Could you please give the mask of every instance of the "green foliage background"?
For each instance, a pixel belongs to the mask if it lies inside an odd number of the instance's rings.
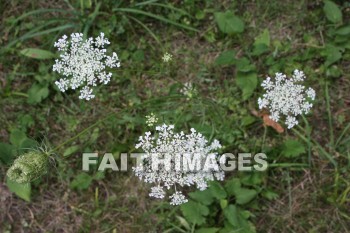
[[[181,1],[113,1],[109,0],[9,1],[0,1],[0,126],[0,232],[198,232],[202,233],[251,232],[350,232],[350,176],[350,112],[350,3],[346,1],[276,1],[272,0],[210,1],[185,0]],[[82,172],[80,155],[84,152],[112,152],[118,160],[121,152],[132,152],[139,135],[146,131],[145,116],[154,113],[162,122],[175,124],[177,129],[188,130],[193,127],[210,139],[217,138],[224,147],[221,151],[237,154],[241,152],[267,153],[270,168],[265,172],[231,172],[224,182],[213,182],[207,191],[185,190],[191,201],[179,207],[174,207],[165,202],[154,200],[148,197],[149,187],[132,176],[131,172]],[[96,98],[88,102],[79,100],[76,92],[60,93],[54,83],[60,76],[51,69],[57,54],[53,46],[59,37],[73,32],[81,32],[88,37],[104,32],[111,42],[109,50],[117,51],[122,65],[120,69],[113,70],[113,78],[108,85],[96,88]],[[264,125],[257,109],[257,98],[263,93],[259,85],[266,76],[281,72],[290,75],[294,69],[304,70],[307,77],[307,84],[315,89],[317,94],[312,113],[299,119],[300,127],[280,133]],[[17,184],[5,178],[6,171],[16,158],[30,149],[46,146],[57,149],[48,174],[29,184]],[[192,82],[197,91],[190,97],[182,95],[180,91],[185,82]],[[171,63],[164,63],[161,58],[166,51],[174,55]]]

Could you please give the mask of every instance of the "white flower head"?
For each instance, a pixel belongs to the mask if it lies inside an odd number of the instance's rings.
[[[164,63],[165,61],[167,63],[171,61],[173,56],[167,52],[163,55],[162,59]]]
[[[316,92],[311,88],[306,89],[301,83],[306,79],[305,75],[303,71],[295,70],[291,78],[287,78],[287,76],[281,73],[276,73],[275,82],[269,77],[263,81],[261,85],[266,92],[263,97],[258,99],[259,110],[264,108],[269,109],[270,113],[270,117],[273,121],[277,122],[283,116],[287,117],[285,122],[288,128],[289,129],[293,127],[299,123],[295,118],[299,115],[308,113],[312,107],[310,100],[315,100]]]
[[[152,127],[158,122],[158,118],[153,114],[155,113],[151,113],[151,114],[146,116],[146,122],[147,126]]]
[[[192,98],[197,94],[197,90],[191,82],[186,82],[180,90],[180,93],[184,95],[185,96],[187,96],[187,99],[191,99]]]
[[[195,186],[200,190],[205,190],[208,186],[208,181],[216,180],[222,180],[225,174],[220,168],[214,169],[215,166],[209,166],[208,161],[215,161],[219,165],[219,156],[215,151],[222,147],[216,139],[210,144],[205,137],[194,129],[191,129],[191,133],[187,134],[183,132],[174,132],[174,126],[164,124],[156,127],[156,133],[146,132],[145,135],[140,137],[136,148],[141,148],[144,153],[142,157],[142,163],[133,168],[134,174],[147,183],[151,183],[155,185],[151,190],[150,196],[158,198],[164,198],[166,189],[168,190],[172,188],[175,192],[170,197],[172,205],[179,205],[188,201],[186,198],[177,188],[185,186]],[[157,169],[153,169],[154,161],[160,162],[159,156],[162,156],[162,163],[158,163]]]
[[[100,83],[104,84],[108,84],[113,74],[105,71],[107,67],[112,68],[120,67],[120,62],[117,55],[114,51],[111,57],[105,54],[107,50],[103,46],[110,44],[109,40],[104,37],[104,33],[101,32],[99,36],[94,39],[91,38],[84,40],[82,33],[75,33],[71,34],[70,39],[65,35],[53,45],[61,52],[60,59],[56,59],[52,69],[65,77],[55,82],[60,91],[64,92],[69,89],[80,89],[80,94],[79,98],[81,99],[90,100],[96,96],[92,94],[93,90],[90,88]]]

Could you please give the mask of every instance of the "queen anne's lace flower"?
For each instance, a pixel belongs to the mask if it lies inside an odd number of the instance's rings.
[[[158,122],[158,118],[153,114],[155,113],[151,113],[151,114],[146,116],[146,122],[147,126],[152,127]]]
[[[284,74],[280,73],[276,73],[275,82],[269,77],[263,81],[261,85],[265,90],[266,92],[263,96],[263,98],[259,98],[258,101],[259,109],[266,108],[270,110],[270,118],[275,122],[279,121],[281,115],[285,115],[286,119],[285,123],[289,129],[293,127],[299,123],[296,119],[296,116],[309,112],[313,105],[308,100],[314,100],[316,95],[315,91],[311,88],[306,89],[303,85],[297,83],[302,82],[306,78],[303,71],[295,70],[291,78],[287,78]]]
[[[167,52],[163,55],[162,59],[163,61],[167,63],[167,62],[171,61],[173,56]]]
[[[56,59],[55,63],[53,66],[53,71],[56,71],[66,77],[55,82],[60,91],[64,92],[70,88],[75,89],[82,87],[80,90],[80,94],[79,98],[82,99],[89,100],[95,97],[92,93],[93,91],[91,87],[95,86],[99,83],[108,84],[113,73],[106,73],[105,69],[107,67],[111,68],[120,67],[120,63],[117,55],[114,51],[111,56],[107,56],[104,46],[110,44],[107,38],[104,37],[104,33],[101,32],[99,36],[94,39],[90,38],[86,40],[83,39],[83,33],[75,33],[71,34],[71,38],[68,42],[66,34],[53,45],[61,52],[60,59]]]
[[[176,188],[187,186],[195,186],[201,190],[205,190],[208,186],[208,181],[216,179],[219,180],[224,180],[224,172],[219,167],[215,168],[208,166],[207,160],[209,158],[216,160],[218,156],[214,151],[222,147],[216,139],[210,145],[201,133],[196,132],[192,127],[190,135],[183,132],[177,133],[174,132],[174,125],[164,125],[156,127],[156,134],[152,136],[151,132],[146,132],[145,135],[140,137],[136,148],[140,148],[144,151],[142,163],[133,168],[135,175],[145,182],[155,184],[155,187],[151,188],[150,196],[158,198],[164,198],[166,189],[174,188],[175,192],[170,197],[172,205],[178,205],[188,201],[181,191],[177,191]],[[200,165],[197,169],[190,168],[184,169],[182,161],[185,156],[193,161],[199,161]],[[164,162],[158,164],[158,168],[156,171],[152,165],[153,161],[164,155]]]

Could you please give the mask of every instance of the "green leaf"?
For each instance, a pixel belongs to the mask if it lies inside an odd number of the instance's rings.
[[[243,100],[247,100],[253,93],[256,88],[258,83],[257,74],[254,72],[245,73],[241,72],[237,72],[236,81],[237,86],[242,90],[242,94]]]
[[[13,161],[15,153],[15,149],[14,146],[4,143],[0,142],[0,161],[5,164],[8,165]]]
[[[211,191],[208,189],[201,191],[200,190],[193,192],[189,193],[189,196],[193,199],[205,205],[210,205],[214,200],[214,198]]]
[[[326,15],[327,19],[333,23],[338,23],[342,21],[342,13],[339,7],[334,2],[327,0],[325,0],[324,3],[324,7],[323,9]]]
[[[195,233],[215,233],[219,231],[221,229],[219,228],[201,228],[197,230],[196,229]]]
[[[241,188],[241,184],[239,179],[237,178],[234,178],[230,179],[230,180],[226,182],[225,187],[226,190],[228,195],[230,196],[234,195],[235,191]]]
[[[230,11],[226,11],[225,13],[219,12],[215,13],[214,16],[219,28],[223,33],[230,34],[240,33],[244,31],[244,23],[240,18],[236,16]]]
[[[337,46],[329,45],[327,43],[325,50],[323,52],[326,56],[325,66],[327,67],[333,64],[342,58],[341,48],[335,47]]]
[[[180,207],[183,214],[186,218],[186,219],[192,223],[200,225],[204,223],[205,223],[205,215],[206,217],[209,213],[209,211],[208,207],[197,202],[195,202],[191,200],[190,200],[186,203],[181,205]]]
[[[49,51],[40,49],[32,48],[27,48],[22,50],[21,49],[20,54],[21,54],[28,57],[38,59],[50,59],[55,57],[55,54],[54,54]]]
[[[350,25],[344,25],[346,26],[339,27],[336,31],[335,33],[338,35],[345,36],[345,35],[349,35],[350,33]]]
[[[216,58],[215,63],[217,65],[231,65],[235,64],[236,59],[235,58],[236,52],[232,50],[228,50],[230,51],[225,51],[223,52]]]
[[[31,184],[29,183],[24,184],[20,184],[16,182],[9,180],[11,179],[6,179],[6,183],[11,192],[15,193],[17,196],[23,199],[28,202],[30,202],[31,196]]]
[[[36,83],[35,84],[34,83],[30,89],[29,88],[28,95],[28,103],[32,104],[36,104],[39,103],[48,96],[49,92],[47,85],[44,85]]]
[[[235,189],[235,193],[236,201],[237,203],[243,205],[250,202],[252,200],[256,197],[257,193],[257,191],[253,189],[241,188],[236,190]]]
[[[221,199],[225,199],[227,196],[227,194],[224,188],[217,182],[211,182],[209,186],[209,190],[210,190],[213,196],[214,197],[219,200]]]
[[[268,48],[270,45],[270,35],[268,29],[265,29],[260,35],[255,38],[254,45],[258,45],[261,44],[266,45]]]
[[[250,214],[248,211],[243,211],[238,207],[234,205],[230,204],[225,210],[224,208],[224,215],[230,224],[235,227],[235,231],[233,232],[242,233],[252,233],[257,232],[251,222],[248,221]]]
[[[74,189],[74,188],[80,190],[87,189],[90,185],[93,179],[91,176],[86,173],[80,173],[80,174],[76,176],[73,180],[70,185],[70,187]]]
[[[16,129],[12,131],[11,130],[10,139],[11,144],[12,144],[17,147],[21,147],[22,143],[27,139],[28,139],[26,135],[23,131]]]
[[[303,144],[298,141],[289,139],[291,140],[284,141],[282,152],[282,155],[289,158],[296,157],[304,153],[305,153],[306,150]]]
[[[64,151],[63,156],[65,157],[69,156],[74,153],[78,151],[80,147],[81,146],[76,145],[74,145],[69,147]]]

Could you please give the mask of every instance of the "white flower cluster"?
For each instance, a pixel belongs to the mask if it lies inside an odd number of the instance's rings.
[[[196,89],[191,82],[187,82],[183,84],[185,85],[180,89],[180,93],[184,95],[185,96],[187,96],[187,99],[191,99],[193,96],[197,94],[197,90]]]
[[[314,89],[310,88],[306,89],[304,85],[298,84],[305,80],[305,76],[303,71],[295,70],[291,78],[287,78],[285,74],[279,73],[275,73],[275,82],[269,77],[262,82],[261,86],[264,88],[266,92],[263,96],[263,98],[259,98],[258,101],[259,109],[266,108],[270,110],[270,117],[273,121],[278,122],[281,115],[287,116],[285,122],[288,128],[289,129],[293,127],[299,123],[296,119],[296,116],[309,112],[313,105],[309,100],[314,100],[316,94]],[[308,97],[309,99],[305,98]]]
[[[165,61],[166,63],[170,61],[171,61],[173,56],[167,52],[163,55],[162,59],[164,63]]]
[[[56,59],[52,69],[65,76],[55,83],[62,92],[64,92],[70,88],[76,89],[81,87],[79,99],[89,100],[95,97],[91,88],[99,83],[107,84],[110,80],[112,73],[108,73],[105,71],[106,67],[114,68],[116,67],[120,67],[120,63],[117,54],[113,52],[112,56],[107,56],[104,46],[110,44],[107,38],[104,37],[104,33],[101,32],[99,36],[94,39],[90,38],[86,40],[83,39],[83,33],[72,33],[69,41],[68,42],[66,34],[53,45],[61,52],[60,59]]]
[[[146,122],[147,126],[152,127],[158,122],[158,118],[153,114],[155,113],[151,113],[151,114],[146,116]]]
[[[205,190],[208,186],[207,182],[215,179],[220,180],[224,180],[224,172],[218,167],[212,166],[206,162],[200,169],[181,169],[179,164],[183,161],[183,156],[189,156],[185,158],[194,161],[194,155],[201,164],[209,158],[216,161],[218,156],[214,151],[222,147],[216,139],[210,145],[205,137],[192,128],[190,134],[185,134],[184,132],[174,133],[174,125],[164,125],[156,127],[156,134],[152,136],[151,132],[146,132],[145,135],[140,137],[136,148],[141,148],[144,152],[142,158],[142,162],[133,168],[135,175],[145,182],[154,184],[149,195],[156,198],[164,198],[167,190],[174,187],[174,192],[170,197],[170,204],[177,205],[187,202],[186,197],[177,188],[185,186],[195,186],[200,190]],[[169,158],[162,161],[155,170],[152,164],[153,162],[163,156]]]

